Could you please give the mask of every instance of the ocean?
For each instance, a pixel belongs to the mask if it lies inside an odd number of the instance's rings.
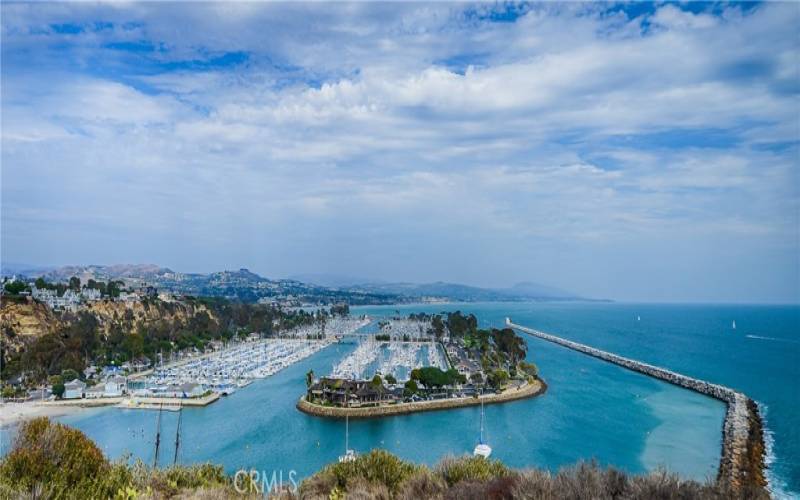
[[[508,315],[514,322],[742,391],[760,403],[770,440],[769,477],[777,497],[800,495],[800,330],[800,307],[749,305],[669,305],[598,303],[472,303],[353,307],[353,314],[386,315],[459,310],[476,314],[482,327],[501,326]],[[721,428],[726,407],[718,401],[525,335],[529,360],[537,364],[549,390],[542,397],[486,407],[486,430],[495,457],[513,467],[543,467],[554,471],[580,460],[592,460],[638,474],[661,466],[697,480],[715,478],[721,445]],[[304,478],[344,453],[345,422],[315,418],[298,412],[294,405],[305,389],[305,372],[325,373],[355,346],[344,344],[330,347],[268,379],[261,380],[208,407],[184,410],[179,463],[213,461],[232,473],[240,468],[255,469],[275,476]],[[380,447],[419,463],[434,464],[444,456],[470,453],[478,437],[479,411],[477,407],[350,422],[350,447],[361,453]],[[157,412],[106,408],[82,412],[59,419],[86,432],[112,458],[128,457],[153,462]],[[177,413],[163,412],[161,465],[172,464]]]

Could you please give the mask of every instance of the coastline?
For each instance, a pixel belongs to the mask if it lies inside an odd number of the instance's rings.
[[[359,419],[380,418],[429,411],[438,411],[478,405],[482,403],[487,404],[500,404],[533,397],[543,394],[547,389],[547,384],[540,378],[531,383],[527,383],[515,390],[507,388],[502,394],[490,394],[481,396],[477,398],[473,397],[455,398],[415,402],[381,406],[349,408],[318,405],[307,401],[303,395],[299,400],[295,407],[300,411],[309,415],[326,418],[341,419],[346,417]]]
[[[113,402],[104,402],[97,404],[81,404],[69,402],[65,404],[61,404],[61,402],[34,402],[6,403],[0,404],[0,428],[5,429],[15,426],[27,420],[42,417],[54,418],[73,414],[87,409],[110,405],[120,401]]]

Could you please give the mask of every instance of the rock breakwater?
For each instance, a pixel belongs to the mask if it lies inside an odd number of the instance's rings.
[[[611,353],[513,323],[507,317],[506,322],[507,326],[536,337],[617,365],[717,399],[726,403],[727,409],[723,427],[723,440],[718,479],[737,491],[750,491],[767,487],[764,471],[765,447],[763,437],[763,423],[756,403],[745,395],[725,386],[686,376],[676,372]]]

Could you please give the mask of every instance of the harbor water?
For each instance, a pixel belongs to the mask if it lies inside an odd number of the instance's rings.
[[[352,308],[354,314],[384,315],[453,310],[475,313],[482,327],[502,327],[506,316],[527,326],[743,391],[762,405],[771,442],[769,476],[778,493],[800,492],[800,399],[796,382],[800,377],[800,306],[643,305],[604,303],[475,303]],[[662,466],[688,477],[700,480],[716,477],[725,407],[718,401],[528,336],[528,359],[537,364],[549,388],[542,397],[486,407],[486,430],[495,457],[513,467],[539,467],[555,470],[580,460],[593,459],[637,474]],[[229,473],[244,468],[304,478],[335,459],[344,451],[344,422],[307,416],[294,408],[305,389],[305,374],[310,369],[322,376],[356,347],[352,344],[334,345],[264,380],[259,380],[210,406],[183,410],[180,463],[211,462],[222,464]],[[470,453],[478,437],[479,411],[477,407],[350,422],[350,446],[359,452],[381,447],[415,462],[433,464],[446,455]],[[110,456],[153,460],[157,412],[107,408],[85,411],[59,419],[86,432]],[[177,413],[163,413],[161,465],[172,463]]]

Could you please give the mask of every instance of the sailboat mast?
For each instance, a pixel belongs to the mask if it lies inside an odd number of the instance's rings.
[[[480,443],[483,444],[484,424],[484,408],[483,401],[481,401],[481,405],[480,426]]]
[[[157,420],[157,429],[155,443],[154,463],[153,466],[155,468],[157,467],[158,461],[160,442],[161,419],[161,415],[163,407],[163,403],[160,404]]]
[[[175,450],[173,464],[174,466],[177,462],[178,454],[179,453],[180,439],[181,422],[182,416],[182,402],[179,408],[179,412],[176,432],[175,445]]]

